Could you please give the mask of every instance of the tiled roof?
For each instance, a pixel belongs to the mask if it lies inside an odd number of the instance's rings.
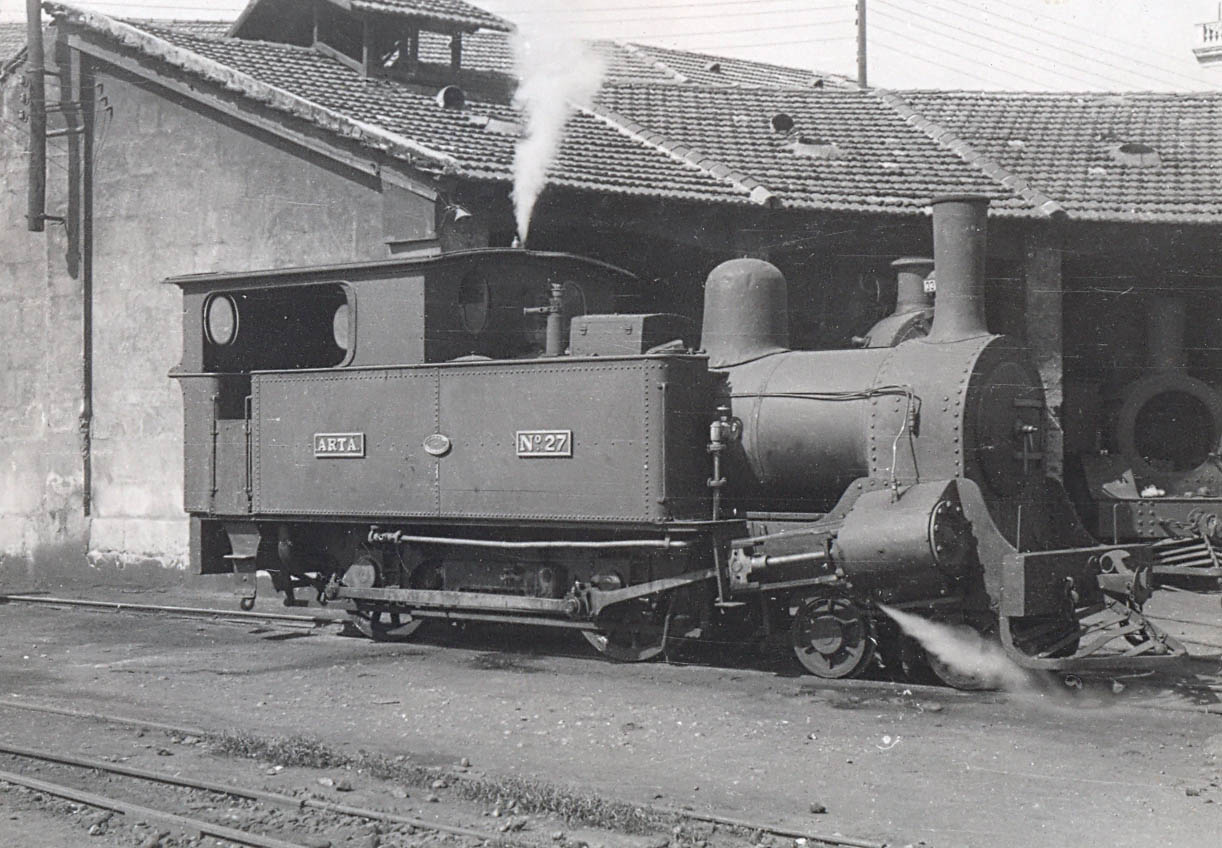
[[[424,18],[470,26],[505,31],[512,30],[512,25],[503,19],[463,0],[350,0],[351,8],[356,11],[378,12],[384,14]]]
[[[1031,213],[1029,206],[911,126],[874,93],[848,90],[809,90],[614,82],[605,86],[594,109],[579,113],[571,120],[558,158],[548,176],[551,183],[593,190],[682,199],[892,213],[919,213],[933,193],[981,191],[999,198],[1005,210]],[[180,49],[175,54],[137,41],[131,44],[195,72],[189,57],[203,57],[220,69],[218,81],[233,87],[250,85],[224,76],[236,71],[272,91],[282,92],[362,128],[374,128],[395,139],[413,140],[449,172],[480,179],[509,180],[516,134],[510,130],[520,119],[510,107],[469,97],[464,110],[442,109],[429,94],[389,80],[370,79],[307,48],[231,39],[202,38],[178,31],[147,26],[144,32]],[[812,158],[795,152],[791,136],[774,132],[769,120],[780,111],[795,118],[794,136],[805,134],[833,141],[839,147],[834,158]],[[105,20],[84,12],[77,18],[86,24]],[[252,94],[276,107],[276,97]]]
[[[1028,215],[1035,210],[1027,203],[914,128],[873,91],[827,90],[817,93],[787,89],[641,85],[609,85],[600,93],[597,104],[622,125],[670,154],[739,180],[764,186],[785,207],[916,213],[924,208],[933,194],[979,192],[993,197],[998,211]],[[789,131],[774,130],[773,117],[781,114],[793,121]]]
[[[594,40],[590,44],[605,61],[609,81],[692,83],[717,86],[743,85],[807,89],[815,87],[856,87],[842,77],[761,63],[607,40]],[[512,75],[514,71],[510,34],[492,31],[479,31],[463,37],[463,66],[477,70],[490,71]],[[450,60],[449,39],[444,34],[421,32],[420,55],[425,61],[448,64]],[[713,64],[718,66],[717,70],[708,69]]]
[[[468,69],[514,75],[513,53],[509,34],[493,31],[480,31],[463,35],[462,66]],[[612,41],[598,40],[591,43],[592,48],[603,58],[608,80],[649,80],[663,82],[676,80],[674,75]],[[443,34],[425,31],[420,33],[420,56],[423,61],[447,65],[451,62],[449,38]]]
[[[768,86],[755,82],[707,85],[674,70],[675,55],[662,56],[672,64],[646,61],[662,54],[603,43],[612,70],[594,106],[574,116],[549,179],[554,184],[594,191],[702,201],[893,214],[921,214],[932,195],[967,192],[989,194],[997,216],[1042,218],[1062,214],[1081,219],[1192,223],[1222,221],[1222,93],[1103,95],[960,92],[893,92],[798,85],[796,77]],[[520,116],[504,103],[483,100],[472,90],[462,111],[438,107],[429,91],[383,79],[370,79],[308,48],[231,38],[216,38],[149,24],[135,30],[97,14],[54,6],[80,26],[255,100],[424,167],[474,179],[509,181]],[[484,70],[504,70],[511,60],[502,33],[477,33],[466,38],[465,64]],[[1117,148],[1129,141],[1151,145],[1158,157],[1127,154]],[[441,44],[422,43],[426,55]]]
[[[857,87],[854,83],[841,76],[757,62],[640,44],[623,44],[623,48],[633,51],[643,59],[669,71],[674,76],[681,77],[683,81],[708,85],[739,85],[804,88],[817,87]]]
[[[232,24],[228,21],[216,20],[149,20],[132,20],[131,22],[138,26],[156,26],[162,28],[168,28],[205,37],[224,37],[227,33]]]
[[[75,11],[71,19],[144,52],[280,110],[314,122],[338,134],[434,168],[473,179],[510,181],[518,115],[505,105],[468,98],[463,110],[441,108],[434,97],[390,80],[365,78],[357,72],[308,48],[232,39],[202,38],[172,29],[125,27],[94,13]],[[558,185],[604,192],[704,201],[751,203],[750,194],[697,168],[676,161],[636,141],[591,114],[576,114],[548,180]]]
[[[1074,219],[1184,223],[1217,223],[1222,220],[1222,92],[1112,94],[961,92],[922,91],[902,93],[902,98],[924,117],[946,128],[982,156],[1023,177],[1042,194],[1055,199]],[[1147,145],[1157,151],[1157,157],[1124,157],[1117,149],[1125,143]]]

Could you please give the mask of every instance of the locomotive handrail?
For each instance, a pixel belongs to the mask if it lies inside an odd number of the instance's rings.
[[[644,539],[593,541],[585,540],[553,540],[519,541],[486,540],[458,537],[443,537],[406,534],[399,531],[379,531],[374,528],[368,535],[369,543],[399,543],[434,544],[507,549],[540,549],[559,548],[582,549],[649,548],[669,549],[690,547],[691,542],[668,539]]]

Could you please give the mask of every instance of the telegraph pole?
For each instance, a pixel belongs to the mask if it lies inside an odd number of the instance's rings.
[[[867,51],[866,28],[866,0],[857,0],[856,4],[857,16],[857,82],[863,88],[868,87],[867,76]]]

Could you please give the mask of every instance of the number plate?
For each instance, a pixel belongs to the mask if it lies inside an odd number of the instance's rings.
[[[363,458],[365,454],[365,437],[363,433],[318,433],[313,435],[314,457],[319,458]]]
[[[572,430],[530,430],[528,431],[516,431],[516,452],[518,457],[527,458],[572,458]]]

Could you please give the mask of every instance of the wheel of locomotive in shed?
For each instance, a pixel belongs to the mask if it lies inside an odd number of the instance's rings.
[[[363,608],[359,608],[349,613],[349,621],[357,631],[367,638],[380,642],[406,641],[410,639],[424,622],[406,612]]]
[[[618,604],[606,611],[599,619],[600,630],[595,631],[583,630],[582,634],[591,645],[608,658],[621,662],[641,662],[655,658],[665,649],[668,632],[668,618],[672,600],[668,597],[647,597],[638,600]]]
[[[875,628],[869,614],[853,601],[841,596],[817,596],[803,600],[793,618],[792,633],[795,655],[805,669],[816,676],[833,679],[857,676],[864,671],[874,657],[876,646]]]

